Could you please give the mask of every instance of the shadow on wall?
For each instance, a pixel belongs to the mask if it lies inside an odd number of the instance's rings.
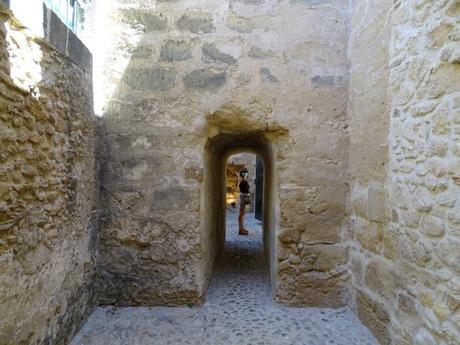
[[[159,67],[153,62],[154,47],[148,34],[165,28],[165,18],[121,10],[128,23],[141,22],[146,31],[137,46],[129,48],[131,56],[115,90],[106,104],[104,114],[104,149],[101,196],[104,207],[101,224],[99,269],[101,278],[101,305],[185,305],[202,304],[202,289],[200,275],[202,252],[200,241],[200,188],[203,175],[199,158],[191,150],[199,144],[196,133],[191,132],[191,120],[185,127],[178,124],[178,109],[185,109],[186,98],[167,94],[176,84],[176,73],[172,68]],[[172,55],[189,54],[189,47],[184,46],[185,51],[177,51],[172,48],[161,58],[160,64],[168,64],[173,61]]]
[[[120,80],[106,105],[103,122],[105,127],[104,139],[105,153],[102,181],[102,202],[105,208],[101,224],[100,249],[101,305],[171,305],[200,304],[207,288],[214,264],[220,251],[225,200],[222,194],[225,160],[234,148],[247,148],[262,155],[269,166],[273,165],[272,144],[263,136],[267,133],[282,135],[285,131],[267,130],[266,113],[255,114],[230,106],[219,113],[209,115],[205,124],[197,125],[196,114],[200,114],[201,104],[209,93],[213,93],[225,83],[226,71],[230,68],[227,54],[220,54],[203,42],[199,45],[199,38],[191,39],[189,34],[203,34],[214,28],[210,17],[191,17],[187,12],[175,23],[183,36],[171,38],[166,17],[147,10],[121,8],[118,13],[126,25],[144,30],[136,46],[127,46],[124,40],[115,49],[116,56],[129,56],[126,66],[119,75],[111,69],[109,78]],[[229,139],[234,147],[226,146],[219,159],[211,153],[212,148],[205,142],[217,128],[228,130],[237,136],[222,137],[221,146]],[[210,164],[218,167],[219,175],[210,178]],[[204,69],[191,63],[192,56],[199,57]],[[274,201],[265,203],[272,206],[272,221],[265,224],[274,227]],[[216,190],[223,199],[217,199],[210,189],[214,182]],[[213,221],[218,221],[218,229],[211,230]],[[211,63],[202,61],[200,57],[214,59]]]
[[[0,4],[0,70],[0,207],[0,296],[0,331],[2,344],[65,344],[95,307],[95,263],[97,212],[97,196],[95,140],[96,122],[92,111],[91,65],[77,66],[57,50],[52,48],[49,41],[34,37],[17,20],[2,0]],[[59,27],[49,27],[49,21],[45,20],[45,32],[57,32]]]

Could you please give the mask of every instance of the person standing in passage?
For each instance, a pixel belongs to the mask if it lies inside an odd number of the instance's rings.
[[[239,174],[237,182],[239,190],[238,204],[239,208],[238,225],[239,223],[239,235],[248,235],[248,230],[245,229],[244,224],[244,218],[246,211],[246,206],[250,204],[250,186],[247,180],[248,175],[248,171],[246,168],[242,168]]]

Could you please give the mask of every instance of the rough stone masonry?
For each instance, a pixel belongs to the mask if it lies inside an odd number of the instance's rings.
[[[232,153],[255,152],[265,160],[267,184],[264,237],[273,295],[277,302],[292,305],[338,307],[348,305],[384,345],[458,345],[460,326],[460,0],[141,0],[85,1],[86,28],[81,37],[94,55],[94,82],[89,52],[51,11],[43,11],[43,32],[37,33],[7,8],[16,0],[2,1],[1,5],[0,44],[0,344],[65,344],[97,305],[170,305],[201,304],[222,245],[224,162]],[[104,116],[97,122],[93,114],[92,81],[95,87],[95,107]]]
[[[274,148],[273,165],[276,170],[276,220],[272,238],[273,248],[270,258],[274,296],[280,302],[294,305],[341,306],[349,300],[350,275],[347,269],[348,256],[345,242],[347,223],[347,161],[348,144],[346,115],[347,95],[347,77],[348,1],[329,1],[323,4],[309,1],[264,1],[259,3],[215,0],[204,3],[199,1],[161,1],[152,6],[150,1],[111,1],[103,13],[96,13],[96,19],[106,22],[107,31],[101,34],[105,43],[99,57],[103,62],[102,80],[105,148],[102,195],[103,212],[100,233],[101,304],[142,305],[199,303],[204,296],[218,251],[208,256],[209,246],[217,247],[209,228],[202,219],[212,210],[205,208],[203,197],[207,185],[205,150],[207,142],[213,138],[238,135],[242,142],[255,135],[263,136]]]
[[[96,176],[96,119],[93,114],[92,99],[91,64],[78,66],[75,62],[79,59],[69,51],[66,55],[51,46],[50,42],[59,43],[56,36],[50,40],[39,37],[27,29],[13,17],[8,9],[0,3],[0,233],[0,344],[64,344],[93,310],[97,302],[96,295],[95,257],[97,244],[98,184]],[[68,31],[61,22],[61,26],[52,25],[54,35]],[[74,36],[72,44],[85,51]],[[58,19],[54,15],[53,24]]]
[[[459,187],[460,161],[459,151],[460,43],[460,1],[402,1],[390,2],[358,1],[354,10],[350,40],[351,64],[349,118],[351,122],[350,169],[352,180],[352,213],[350,222],[355,237],[351,247],[351,264],[355,297],[355,307],[359,317],[366,322],[382,344],[458,344],[460,337],[460,221]]]

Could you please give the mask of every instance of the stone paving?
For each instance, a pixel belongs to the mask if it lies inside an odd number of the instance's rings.
[[[253,218],[253,213],[246,216],[246,226],[250,232],[249,236],[238,236],[237,231],[237,216],[234,210],[230,210],[227,219],[227,239],[224,251],[211,284],[205,304],[201,307],[186,307],[122,308],[100,307],[92,315],[70,345],[114,345],[189,344],[216,345],[220,344],[261,345],[379,345],[372,335],[348,309],[296,308],[279,305],[273,302],[270,290],[268,270],[263,258],[261,223]]]

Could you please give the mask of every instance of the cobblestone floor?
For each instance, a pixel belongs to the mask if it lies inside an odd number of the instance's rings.
[[[348,309],[295,308],[278,305],[272,301],[269,284],[268,269],[264,262],[261,238],[261,223],[253,218],[253,214],[247,215],[246,220],[249,236],[238,236],[237,231],[236,213],[232,209],[227,215],[227,239],[224,251],[217,268],[204,306],[199,308],[178,307],[174,308],[161,307],[149,308],[99,308],[92,314],[79,333],[72,341],[71,345],[149,345],[158,344],[253,345],[379,345],[370,333]]]

